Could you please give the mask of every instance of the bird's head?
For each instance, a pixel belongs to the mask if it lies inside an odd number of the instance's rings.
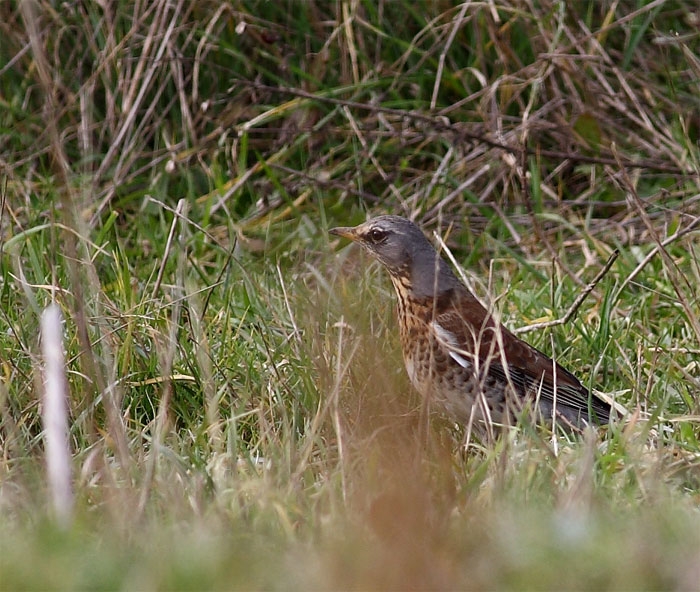
[[[330,229],[330,233],[356,242],[384,265],[395,280],[407,281],[416,296],[432,296],[452,287],[457,280],[447,265],[440,257],[419,228],[411,221],[403,217],[389,215],[377,217],[355,227],[341,227]]]

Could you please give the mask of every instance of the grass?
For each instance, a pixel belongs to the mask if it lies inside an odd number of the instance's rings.
[[[39,0],[0,6],[0,277],[0,588],[5,589],[433,589],[695,589],[700,578],[700,416],[698,366],[700,347],[698,219],[700,214],[697,15],[682,2],[452,4],[403,2],[173,3],[53,4]],[[511,329],[561,317],[616,249],[620,256],[568,323],[523,335],[628,410],[626,417],[595,434],[556,437],[524,425],[492,445],[466,444],[464,430],[437,415],[425,424],[401,363],[390,284],[380,268],[327,234],[327,228],[387,212],[413,216],[429,234],[439,231],[480,297],[492,300]],[[63,309],[75,510],[67,528],[52,513],[45,464],[39,318],[50,301]]]

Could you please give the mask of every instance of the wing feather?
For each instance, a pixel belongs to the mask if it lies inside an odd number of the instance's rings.
[[[543,409],[554,408],[570,420],[578,422],[582,419],[590,422],[591,414],[598,423],[608,423],[610,415],[609,405],[587,390],[574,375],[536,348],[516,337],[502,325],[497,325],[493,319],[470,293],[451,293],[449,299],[458,298],[458,303],[438,301],[431,327],[438,340],[447,346],[450,357],[465,369],[472,360],[475,367],[503,381],[510,381],[521,396],[539,400]],[[504,369],[504,363],[508,368],[508,373]]]

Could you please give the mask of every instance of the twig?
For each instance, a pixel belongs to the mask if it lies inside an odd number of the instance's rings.
[[[281,86],[271,86],[252,81],[239,79],[234,83],[261,90],[298,97],[322,103],[377,113],[381,113],[429,124],[436,133],[452,133],[456,141],[464,141],[479,142],[493,148],[517,155],[521,154],[541,156],[574,162],[613,166],[619,166],[618,160],[612,156],[589,156],[579,153],[524,147],[516,147],[492,140],[485,135],[469,133],[463,129],[461,124],[453,124],[446,116],[426,114],[414,110],[410,111],[379,106],[371,103],[340,99],[334,97],[317,94],[294,88]],[[632,169],[645,169],[672,174],[694,177],[699,176],[698,172],[644,159],[636,161],[623,160],[623,166]],[[252,125],[252,121],[242,125],[240,129],[247,132]],[[350,86],[337,92],[350,91]]]
[[[668,271],[668,277],[679,300],[694,331],[696,336],[700,341],[700,320],[693,310],[688,298],[681,288],[682,281],[688,289],[689,293],[694,294],[694,288],[678,267],[676,263],[667,251],[651,221],[637,192],[632,181],[629,176],[627,170],[621,166],[622,178],[630,201],[636,208],[648,231],[656,244]]]
[[[616,248],[611,254],[605,265],[595,277],[584,289],[575,300],[567,311],[564,316],[554,320],[536,323],[527,326],[514,329],[512,333],[520,334],[539,329],[565,324],[573,317],[584,300],[590,294],[597,284],[609,270],[619,255],[619,252]]]
[[[160,288],[162,281],[165,269],[173,243],[174,234],[180,219],[185,217],[187,202],[185,199],[180,199],[176,208],[167,240],[161,264],[156,281],[153,288],[151,299],[154,300]]]
[[[633,271],[627,276],[618,289],[613,299],[613,303],[617,300],[623,291],[646,266],[663,248],[687,234],[693,231],[700,223],[700,217],[695,217],[685,228],[681,228],[673,234],[654,246],[652,250],[647,254]]]

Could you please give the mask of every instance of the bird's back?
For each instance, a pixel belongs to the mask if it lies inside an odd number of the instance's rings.
[[[574,375],[540,351],[520,339],[494,320],[473,295],[460,283],[436,296],[416,297],[406,286],[394,280],[398,298],[398,310],[402,347],[408,373],[416,389],[462,421],[473,419],[501,422],[528,405],[547,420],[556,416],[576,426],[586,423],[608,423],[610,415],[609,406],[587,390]]]

